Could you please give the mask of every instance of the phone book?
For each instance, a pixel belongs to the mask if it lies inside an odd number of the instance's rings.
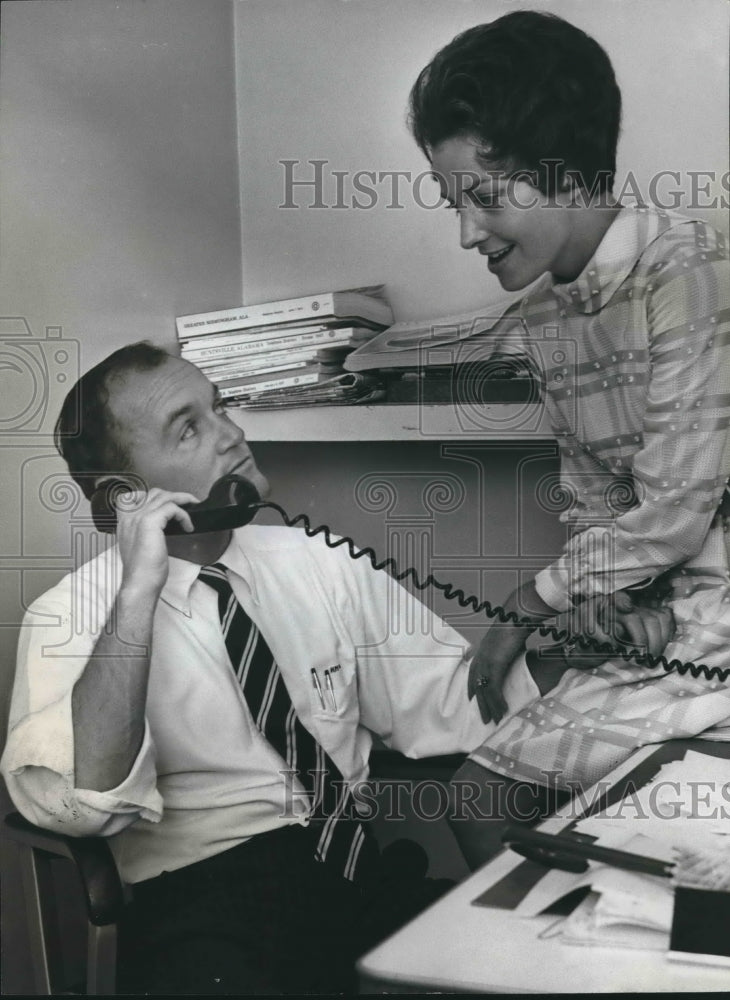
[[[279,351],[270,354],[256,355],[239,359],[228,359],[220,363],[198,363],[197,365],[211,381],[218,381],[238,375],[245,375],[272,369],[279,367],[292,366],[297,363],[313,363],[320,360],[315,346],[296,351]]]
[[[384,286],[376,285],[359,288],[321,293],[206,313],[183,316],[176,319],[178,339],[182,341],[213,333],[245,329],[257,326],[273,326],[279,324],[315,320],[321,323],[327,320],[354,320],[360,325],[370,325],[380,329],[393,324],[393,314],[384,294]]]
[[[182,352],[222,346],[256,340],[262,341],[295,336],[299,334],[312,334],[334,329],[343,324],[312,322],[300,322],[302,323],[247,328],[207,334],[179,341]],[[375,331],[369,330],[371,336]]]
[[[364,343],[373,335],[373,331],[362,327],[320,327],[309,331],[303,330],[274,337],[266,337],[236,334],[227,342],[208,344],[206,338],[184,344],[180,356],[197,364],[213,359],[239,358],[246,356],[272,353],[281,350],[292,350],[309,346],[350,345],[357,347]]]
[[[307,366],[294,374],[268,379],[257,376],[250,380],[244,379],[232,380],[233,384],[229,385],[222,385],[218,383],[220,398],[230,402],[263,392],[272,390],[289,389],[296,387],[313,385],[328,378],[328,374],[321,372],[318,366]]]
[[[308,358],[284,359],[267,364],[262,364],[254,369],[209,373],[205,373],[209,380],[220,387],[245,384],[251,380],[260,380],[262,376],[277,372],[292,371],[296,369],[312,368],[315,363],[315,358],[311,354]]]

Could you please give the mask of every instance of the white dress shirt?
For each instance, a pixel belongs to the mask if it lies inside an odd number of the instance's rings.
[[[1,768],[16,807],[35,824],[73,835],[108,835],[123,879],[133,883],[190,864],[285,824],[308,821],[307,803],[300,785],[285,775],[285,762],[256,728],[229,662],[219,622],[215,591],[198,579],[198,565],[171,557],[169,576],[155,611],[144,741],[128,777],[116,788],[102,792],[75,788],[71,693],[109,617],[118,588],[121,566],[116,546],[66,577],[31,606],[21,631],[8,737]],[[353,785],[366,779],[373,733],[411,757],[471,751],[495,728],[481,722],[475,701],[466,699],[467,645],[464,639],[364,558],[352,561],[343,545],[335,550],[295,529],[250,525],[237,531],[220,561],[227,564],[235,596],[269,642],[299,717]],[[538,695],[525,667],[511,672],[505,694],[513,711]],[[324,670],[330,670],[333,691],[324,686]],[[324,691],[321,699],[311,672],[316,671]]]

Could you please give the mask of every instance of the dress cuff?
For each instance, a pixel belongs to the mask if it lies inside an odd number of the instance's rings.
[[[567,571],[559,566],[559,564],[555,564],[538,572],[535,577],[535,588],[539,597],[548,605],[555,609],[556,613],[561,613],[569,610],[574,606],[569,591],[569,583]]]

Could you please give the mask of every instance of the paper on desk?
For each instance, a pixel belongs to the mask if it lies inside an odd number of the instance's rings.
[[[665,764],[650,784],[630,791],[623,799],[595,815],[578,821],[575,831],[595,837],[600,845],[666,861],[678,861],[686,867],[692,863],[699,876],[730,860],[730,762],[690,750],[682,760]],[[674,884],[672,880],[591,862],[587,872],[575,874],[552,868],[520,903],[515,912],[522,917],[534,917],[577,888],[589,885],[592,891],[559,926],[560,941],[568,944],[667,950],[673,914]]]
[[[568,944],[662,950],[668,949],[673,912],[674,888],[668,879],[626,871],[602,864],[591,863],[589,871],[578,874],[553,870],[532,890],[515,911],[523,917],[535,916],[568,893],[582,886],[590,886],[592,891],[560,925],[557,932],[562,942]]]
[[[600,894],[594,910],[596,928],[613,924],[626,924],[669,932],[672,920],[674,893],[672,883],[666,878],[627,871],[601,865],[592,874],[590,882],[592,890]]]
[[[575,831],[596,837],[599,845],[668,861],[683,861],[689,854],[700,872],[703,866],[710,871],[722,855],[730,856],[730,762],[690,750],[683,759],[666,763],[648,785],[629,791],[623,799],[599,813],[578,822]],[[582,876],[583,883],[591,886],[592,892],[560,926],[561,941],[570,944],[599,944],[612,947],[668,949],[673,913],[674,883],[670,880],[591,863],[589,871]]]
[[[633,790],[625,797],[601,812],[578,822],[576,831],[597,837],[599,844],[614,847],[622,846],[622,838],[641,835],[644,846],[638,853],[650,853],[650,843],[667,849],[730,846],[730,761],[688,750],[683,760],[666,763],[650,783],[637,790]],[[672,852],[664,858],[672,860]]]
[[[646,950],[666,951],[669,945],[670,935],[668,931],[643,925],[630,925],[621,921],[606,923],[600,912],[601,896],[592,892],[561,925],[559,933],[561,943],[572,945],[611,947]]]

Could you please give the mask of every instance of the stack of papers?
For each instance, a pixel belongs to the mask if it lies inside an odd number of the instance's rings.
[[[561,940],[567,944],[610,946],[665,951],[668,947],[673,914],[673,887],[668,880],[601,866],[585,880],[593,888],[590,893],[565,921],[561,929]]]
[[[552,869],[522,901],[515,912],[526,917],[535,916],[567,894],[585,886],[591,890],[575,910],[554,929],[564,943],[668,950],[676,883],[709,889],[730,889],[730,761],[689,750],[683,759],[665,764],[649,784],[629,792],[623,799],[576,824],[574,832],[595,838],[598,845],[675,863],[675,873],[672,879],[628,871],[591,862],[587,872],[578,874]]]
[[[381,400],[386,396],[382,382],[375,377],[363,374],[346,373],[331,377],[316,384],[290,387],[285,389],[259,392],[248,397],[243,396],[235,401],[235,405],[249,409],[287,408],[318,405],[351,405],[357,403],[369,403]]]
[[[652,781],[601,812],[579,821],[575,831],[597,837],[601,845],[647,853],[652,844],[671,852],[662,859],[674,861],[676,849],[690,850],[730,848],[730,761],[689,750],[683,759],[664,764]],[[638,838],[642,846],[634,846],[633,841]]]
[[[660,950],[667,950],[673,914],[674,886],[668,879],[626,871],[599,863],[591,863],[589,870],[579,874],[553,869],[532,889],[516,908],[517,915],[524,917],[536,916],[565,896],[583,887],[591,890],[571,914],[552,928],[564,944],[595,945]]]

